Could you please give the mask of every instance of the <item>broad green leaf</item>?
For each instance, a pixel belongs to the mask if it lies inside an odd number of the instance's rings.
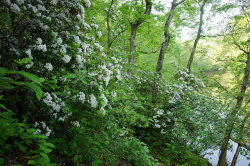
[[[0,108],[2,108],[6,110],[8,110],[4,105],[0,104]]]
[[[29,165],[36,164],[36,161],[33,160],[29,160],[27,164]]]
[[[71,73],[67,74],[67,78],[74,78],[78,77],[74,74]]]
[[[37,85],[37,84],[25,82],[22,84],[32,89],[35,93],[38,99],[40,100],[43,94],[44,93],[40,87],[40,86]]]
[[[55,147],[53,144],[46,142],[43,144],[49,147]]]
[[[22,58],[24,59],[16,60],[15,61],[15,62],[21,65],[29,63],[31,60],[30,58]]]
[[[35,75],[32,74],[27,72],[20,71],[16,71],[16,73],[17,73],[24,76],[25,77],[29,79],[38,84],[41,84],[44,80],[44,78],[40,78]]]
[[[0,67],[0,76],[3,76],[7,74],[14,74],[16,72],[14,71],[5,69],[5,68]]]

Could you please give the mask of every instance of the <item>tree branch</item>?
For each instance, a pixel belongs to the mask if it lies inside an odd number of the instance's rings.
[[[236,41],[232,33],[231,37],[232,36],[234,43],[238,48],[246,54],[248,54],[248,51],[244,50]]]
[[[186,0],[181,0],[181,1],[176,3],[175,5],[177,6],[184,2]]]
[[[247,144],[241,141],[239,141],[231,136],[230,139],[235,142],[237,143],[249,151],[250,151],[250,146]]]

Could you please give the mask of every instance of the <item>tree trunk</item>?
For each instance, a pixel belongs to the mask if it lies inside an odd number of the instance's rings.
[[[222,145],[220,149],[221,152],[219,158],[218,165],[216,166],[226,166],[227,164],[226,159],[226,155],[228,143],[231,136],[231,133],[233,129],[234,123],[234,118],[237,114],[238,113],[238,109],[241,107],[243,100],[247,85],[249,77],[250,67],[250,52],[247,52],[247,58],[245,70],[243,81],[241,88],[240,94],[239,94],[237,98],[237,102],[235,106],[235,108],[229,116],[229,123],[227,126],[226,132],[225,135],[226,135],[223,141]]]
[[[161,47],[157,63],[156,70],[155,78],[155,82],[153,86],[152,93],[152,103],[155,105],[157,101],[158,92],[158,88],[160,84],[162,76],[162,70],[164,59],[164,55],[169,45],[170,41],[170,34],[169,30],[171,22],[172,21],[175,9],[178,5],[184,2],[186,0],[183,0],[177,3],[177,0],[173,0],[169,14],[167,19],[165,23],[164,30],[164,36],[165,38],[162,44],[161,43]]]
[[[232,161],[231,166],[235,166],[237,161],[238,156],[241,148],[241,146],[242,145],[238,144],[237,149],[235,153]]]
[[[138,19],[134,22],[130,23],[131,27],[130,45],[130,52],[131,54],[135,51],[136,47],[135,41],[137,29],[141,23],[144,23],[142,22],[145,21],[140,18]],[[146,4],[146,8],[144,14],[146,15],[150,15],[151,13],[152,8],[152,4],[151,0],[145,0]],[[135,64],[137,59],[137,57],[133,55],[132,54],[130,58],[129,56],[129,64]]]
[[[235,166],[236,164],[239,153],[242,146],[244,147],[243,143],[238,142],[238,144],[237,149],[235,153],[232,161],[231,166]],[[246,122],[249,117],[249,112],[247,112],[247,114],[244,118],[242,123],[240,127],[239,138],[240,141],[242,141],[243,137],[243,132],[245,125]],[[244,106],[246,107],[248,103]]]
[[[200,19],[199,26],[196,38],[193,45],[191,53],[187,66],[187,72],[189,75],[191,71],[191,67],[193,60],[195,52],[198,42],[199,41],[202,30],[203,21],[204,7],[207,1],[205,0],[204,0],[200,8]]]
[[[140,24],[140,23],[135,24],[131,23],[131,30],[130,45],[130,53],[133,54],[134,50],[135,52],[136,46],[135,41],[137,29]],[[129,64],[135,64],[136,62],[136,56],[132,55],[129,55],[132,57],[129,57]]]
[[[137,29],[139,26],[143,21],[140,17],[139,19],[138,19],[134,22],[132,22],[130,23],[131,27],[131,31],[130,40],[129,39],[130,43],[130,57],[128,59],[128,63],[131,64],[136,64],[137,59],[137,55],[133,55],[134,52],[136,48],[135,40],[136,36]],[[146,8],[144,14],[146,15],[150,15],[151,13],[152,8],[152,4],[151,0],[145,0],[146,4]],[[132,71],[130,70],[128,70],[128,75],[130,79],[132,75]]]

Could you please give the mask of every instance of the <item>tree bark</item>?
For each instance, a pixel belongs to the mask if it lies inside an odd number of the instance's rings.
[[[238,144],[237,149],[234,156],[232,161],[231,166],[235,166],[235,165],[237,161],[238,156],[241,148],[241,146],[242,145]]]
[[[232,161],[231,166],[235,166],[237,161],[238,156],[241,148],[243,145],[243,143],[238,142],[238,144],[237,149],[235,153]],[[245,125],[246,121],[249,117],[249,111],[246,116],[244,118],[242,123],[240,127],[239,138],[240,142],[243,138],[243,132]],[[248,148],[247,148],[248,150],[250,149]]]
[[[191,71],[191,67],[193,60],[196,48],[201,35],[203,22],[204,7],[206,4],[207,0],[204,0],[200,8],[200,19],[199,26],[196,38],[193,45],[191,53],[187,66],[187,72],[189,75]]]
[[[130,44],[130,52],[131,54],[135,51],[136,47],[135,41],[137,29],[143,21],[140,17],[139,19],[138,19],[134,22],[132,22],[130,23],[131,27]],[[152,4],[151,0],[145,0],[146,4],[146,8],[144,14],[146,15],[150,15],[151,13],[152,8]],[[133,55],[132,54],[130,58],[129,56],[129,64],[135,64],[137,60],[137,57]]]
[[[245,70],[243,81],[241,88],[240,93],[237,98],[237,102],[234,109],[230,115],[229,116],[229,123],[226,130],[225,137],[221,146],[220,151],[221,151],[220,153],[219,160],[217,166],[225,166],[227,165],[226,158],[227,148],[228,144],[231,134],[232,131],[234,126],[234,122],[235,122],[234,118],[237,114],[238,113],[238,109],[241,107],[245,93],[249,77],[250,67],[250,52],[247,52],[247,58]]]
[[[169,45],[171,37],[169,31],[171,22],[173,18],[174,12],[176,7],[185,1],[186,0],[181,0],[181,1],[177,3],[177,0],[173,0],[169,14],[167,19],[165,23],[164,30],[164,36],[165,38],[162,44],[161,45],[160,51],[156,67],[155,83],[154,83],[152,91],[152,103],[155,105],[157,101],[157,94],[158,94],[157,90],[160,83],[161,82],[162,74],[161,75],[164,59],[164,55]]]
[[[131,54],[135,51],[136,47],[135,41],[137,29],[140,24],[141,23],[133,24],[135,23],[131,23],[131,30],[130,45],[130,52]],[[136,62],[136,57],[133,55],[129,55],[132,57],[129,57],[129,64],[135,64]]]

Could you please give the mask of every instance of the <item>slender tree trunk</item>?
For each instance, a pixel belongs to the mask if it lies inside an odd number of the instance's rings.
[[[112,0],[110,6],[108,10],[107,19],[107,24],[108,38],[108,46],[107,55],[109,55],[111,46],[112,44],[110,36],[110,28],[109,19],[111,12],[112,6],[115,0]]]
[[[131,23],[131,30],[130,45],[130,53],[133,54],[134,50],[135,52],[136,46],[135,41],[137,29],[140,24],[140,23],[135,24]],[[136,59],[137,57],[133,55],[132,54],[130,58],[129,56],[129,64],[134,64],[136,63]]]
[[[227,127],[224,140],[223,141],[222,145],[220,149],[220,153],[219,160],[217,166],[225,166],[227,165],[226,158],[227,148],[229,140],[231,136],[231,133],[233,129],[234,123],[235,122],[234,118],[237,114],[238,113],[238,109],[241,107],[243,100],[247,85],[249,77],[250,67],[250,52],[247,52],[247,58],[245,70],[243,81],[241,88],[241,90],[239,95],[237,98],[237,102],[235,108],[229,116],[229,123],[227,126]]]
[[[137,29],[144,20],[140,19],[139,19],[135,21],[130,23],[131,27],[130,45],[130,52],[131,54],[135,51],[136,47],[135,41]],[[151,0],[145,0],[146,4],[146,8],[144,14],[146,15],[150,15],[151,13],[152,8],[152,4]],[[137,57],[132,55],[133,56],[129,57],[129,64],[135,64],[137,59]]]
[[[170,35],[169,29],[170,29],[171,22],[173,18],[174,12],[176,7],[185,1],[186,0],[181,0],[181,1],[177,3],[177,0],[173,0],[169,14],[167,19],[165,23],[164,30],[164,36],[165,38],[162,44],[161,45],[160,51],[156,67],[155,83],[154,83],[152,91],[152,103],[155,105],[157,101],[158,89],[161,81],[162,75],[162,70],[164,59],[164,55],[169,45],[171,36]]]
[[[191,67],[193,60],[195,52],[198,42],[199,41],[202,30],[203,21],[204,7],[205,6],[207,1],[205,0],[204,0],[200,8],[200,19],[199,26],[196,38],[193,45],[191,53],[187,66],[187,73],[189,74],[191,71]]]
[[[234,156],[232,161],[231,166],[235,166],[237,161],[238,156],[241,148],[241,146],[242,145],[238,144],[237,149]]]
[[[133,53],[136,49],[136,45],[135,42],[137,29],[143,21],[142,19],[139,19],[134,22],[132,22],[130,23],[131,27],[131,31],[130,40],[129,39],[130,43],[130,57],[128,59],[129,64],[136,64],[137,58],[137,56],[135,55],[133,55]],[[152,8],[152,4],[151,0],[145,0],[146,4],[146,8],[144,14],[146,15],[150,15],[151,13]],[[130,70],[129,69],[128,74],[128,75],[130,79],[132,75],[132,71]]]
[[[240,141],[244,141],[242,140],[243,138],[243,132],[245,125],[246,122],[249,117],[249,111],[246,116],[244,118],[242,123],[240,127],[239,138]],[[235,166],[237,161],[237,159],[239,155],[240,150],[242,146],[242,144],[240,143],[238,143],[237,149],[235,153],[232,161],[231,166]],[[248,103],[247,103],[245,107],[246,107]]]

